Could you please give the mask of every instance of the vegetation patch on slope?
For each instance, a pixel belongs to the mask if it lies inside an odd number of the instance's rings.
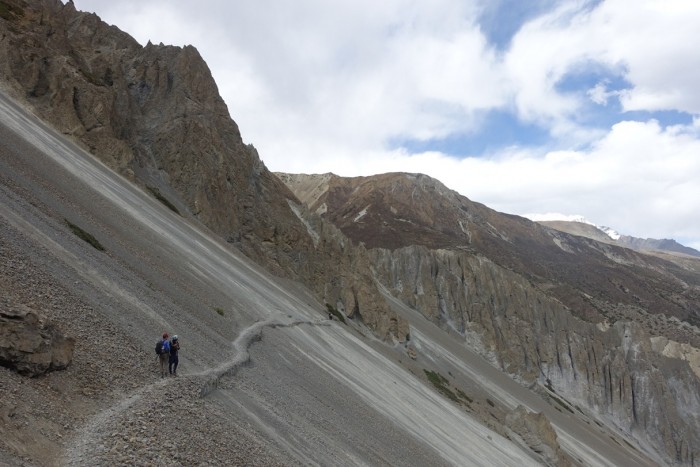
[[[336,319],[337,319],[344,324],[346,323],[344,317],[336,308],[331,305],[327,303],[326,306],[328,310],[331,315],[336,317]]]
[[[427,378],[435,387],[438,391],[451,400],[459,404],[465,404],[468,406],[474,401],[465,392],[457,388],[454,391],[449,385],[449,381],[444,376],[437,372],[425,369],[424,370]]]
[[[152,193],[154,197],[167,207],[172,211],[179,215],[180,213],[176,206],[161,194],[158,188],[151,186],[147,186],[147,189]]]
[[[105,251],[105,249],[97,239],[91,234],[87,232],[78,226],[72,223],[68,220],[64,219],[65,222],[74,234],[91,245],[96,249],[100,251]]]

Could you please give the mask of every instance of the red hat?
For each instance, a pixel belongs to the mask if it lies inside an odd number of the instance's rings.
[[[166,332],[164,333],[163,334],[163,338],[168,338],[168,336],[169,336],[167,332]]]

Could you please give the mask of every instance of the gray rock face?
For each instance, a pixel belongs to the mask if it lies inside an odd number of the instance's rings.
[[[639,324],[620,321],[609,327],[593,324],[577,318],[559,302],[543,293],[522,277],[483,258],[469,253],[445,250],[431,250],[421,247],[410,247],[392,251],[376,249],[370,252],[377,277],[394,295],[423,313],[428,318],[444,327],[451,327],[466,336],[479,336],[484,354],[505,371],[518,376],[527,383],[537,382],[552,389],[558,397],[569,401],[570,408],[578,404],[591,410],[665,455],[670,462],[692,465],[700,456],[700,382],[686,361],[668,358],[653,350],[649,334]]]
[[[69,366],[72,360],[75,343],[74,339],[65,336],[53,325],[45,322],[38,313],[22,305],[10,307],[5,303],[0,309],[0,365],[15,370],[21,374],[34,377],[50,371],[61,370]]]
[[[205,62],[193,46],[179,47],[149,44],[143,47],[123,32],[102,22],[96,15],[78,12],[70,1],[65,6],[58,0],[27,1],[11,0],[13,14],[0,19],[0,79],[39,115],[62,132],[79,141],[111,168],[157,193],[174,206],[183,216],[195,218],[275,274],[300,280],[316,292],[318,299],[344,310],[348,316],[360,319],[382,337],[403,340],[400,329],[406,328],[382,300],[366,267],[367,261],[348,239],[310,214],[292,209],[299,201],[275,175],[269,172],[252,146],[244,144]]]
[[[627,247],[638,250],[654,250],[677,253],[696,257],[700,257],[700,252],[692,248],[680,244],[672,239],[653,239],[649,238],[643,239],[625,235],[622,235],[618,241],[621,244]]]

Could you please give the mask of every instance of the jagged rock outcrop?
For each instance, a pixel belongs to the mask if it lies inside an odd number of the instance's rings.
[[[409,247],[392,251],[380,249],[370,251],[376,276],[394,295],[442,326],[453,328],[472,340],[476,337],[484,354],[505,371],[518,376],[527,384],[536,382],[549,387],[572,404],[588,407],[622,429],[653,445],[672,462],[691,465],[700,457],[700,382],[686,361],[669,358],[654,350],[649,333],[638,323],[618,321],[611,326],[590,323],[577,318],[560,302],[548,296],[516,273],[501,267],[481,256],[452,250],[430,250],[424,247]]]
[[[557,435],[551,424],[545,415],[541,413],[535,413],[529,412],[524,406],[520,405],[506,416],[505,422],[506,430],[512,439],[519,439],[525,446],[533,451],[541,458],[545,465],[552,466],[564,467],[572,465],[571,460],[567,454],[563,452],[558,442]]]
[[[20,305],[10,306],[6,303],[0,305],[0,365],[14,370],[21,374],[34,377],[50,371],[66,369],[72,361],[75,343],[74,339],[63,335],[55,326],[48,322],[37,312],[25,306]]]
[[[406,328],[382,300],[370,276],[354,268],[356,262],[367,261],[340,232],[318,226],[313,234],[290,206],[299,202],[277,177],[268,171],[253,146],[244,144],[237,126],[231,118],[208,68],[193,46],[178,47],[149,44],[143,47],[125,33],[104,23],[96,15],[78,12],[71,1],[64,5],[58,0],[4,0],[8,14],[0,19],[0,77],[15,96],[31,106],[35,112],[62,132],[73,137],[113,169],[157,193],[183,215],[194,217],[274,273],[301,280],[317,293],[319,299],[345,309],[349,316],[360,318],[384,338],[404,339],[395,330]]]

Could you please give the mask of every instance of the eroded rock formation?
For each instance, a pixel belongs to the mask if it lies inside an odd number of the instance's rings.
[[[442,326],[450,326],[481,344],[483,352],[502,368],[528,382],[538,382],[571,401],[588,407],[622,428],[650,442],[672,462],[691,464],[700,458],[698,381],[686,361],[669,358],[650,339],[651,333],[692,348],[698,348],[697,333],[677,326],[654,330],[650,324],[671,318],[686,324],[700,323],[698,276],[691,271],[620,248],[559,233],[514,216],[506,216],[457,195],[427,176],[392,173],[381,177],[382,187],[369,179],[337,180],[329,176],[298,198],[264,166],[253,146],[244,144],[204,62],[194,47],[142,46],[120,30],[57,0],[4,0],[0,24],[0,76],[5,87],[58,130],[76,139],[114,170],[165,197],[182,215],[197,219],[247,255],[275,273],[304,281],[324,302],[371,327],[382,338],[403,340],[408,332],[406,324],[387,308],[374,283],[375,277],[396,296]]]
[[[529,281],[483,257],[451,250],[429,250],[423,247],[409,247],[393,251],[377,249],[371,251],[376,275],[395,296],[414,307],[436,323],[477,339],[483,354],[504,370],[521,378],[527,383],[538,382],[543,386],[549,386],[572,404],[589,408],[620,428],[655,446],[672,461],[690,465],[700,456],[700,382],[686,360],[670,358],[655,350],[648,332],[639,323],[620,321],[608,326],[587,322],[576,317],[561,303],[538,290]]]

